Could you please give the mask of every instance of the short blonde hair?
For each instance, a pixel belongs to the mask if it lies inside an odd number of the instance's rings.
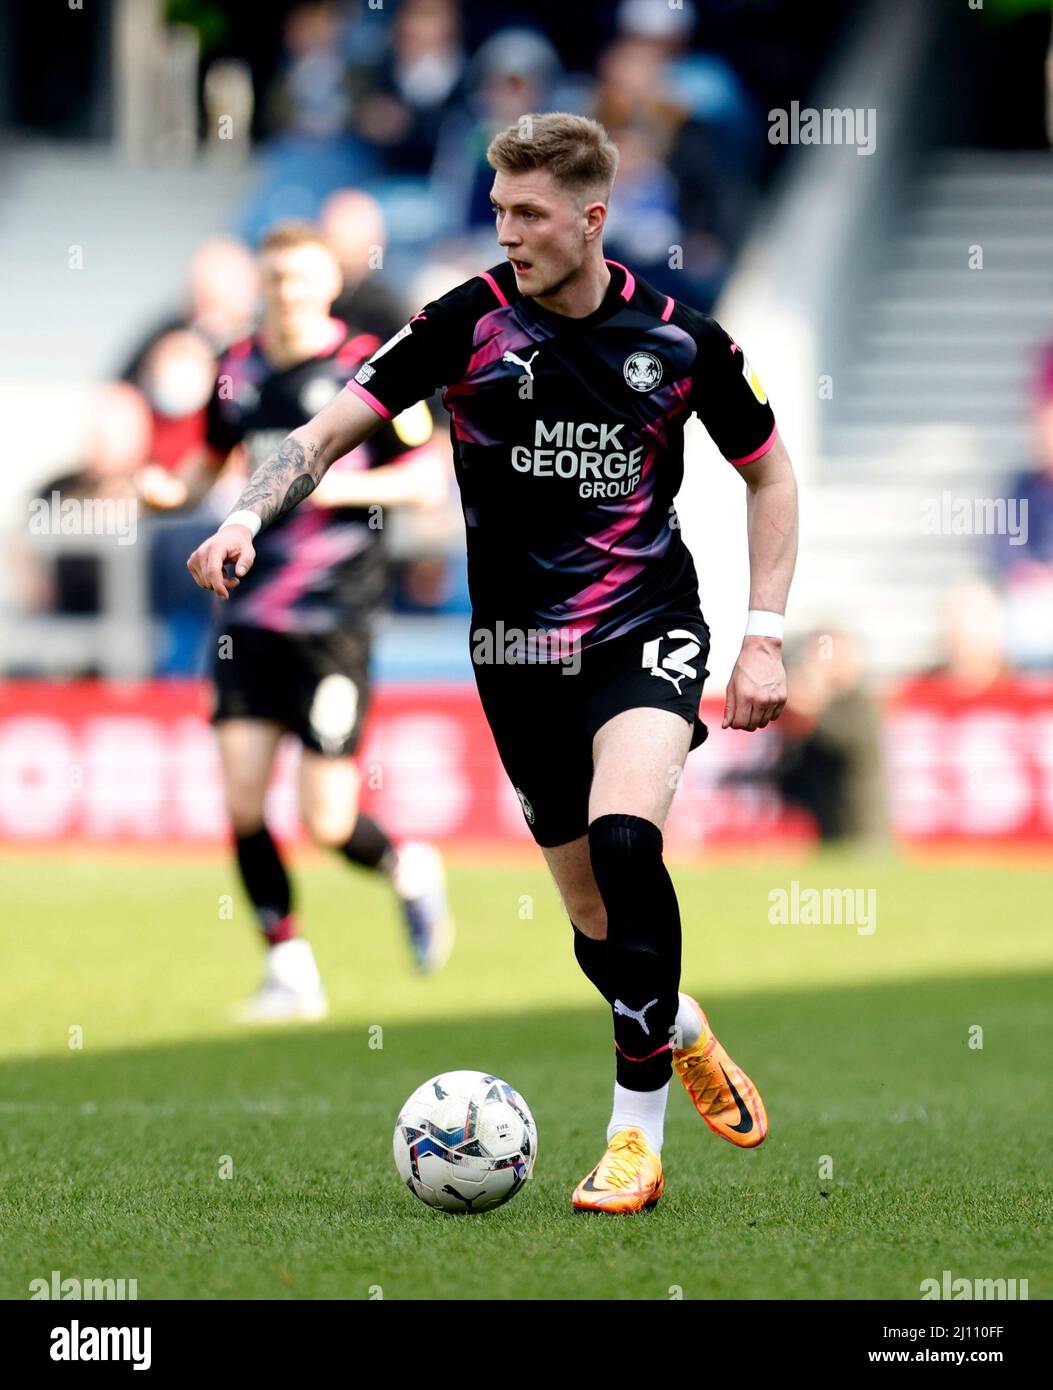
[[[579,196],[594,190],[609,199],[618,168],[619,154],[603,124],[569,112],[527,114],[493,138],[487,150],[488,163],[498,172],[510,175],[544,169],[549,171],[557,183]]]

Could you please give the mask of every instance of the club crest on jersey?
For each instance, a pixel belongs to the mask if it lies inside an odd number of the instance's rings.
[[[660,384],[663,374],[662,362],[650,352],[639,351],[632,354],[626,359],[623,369],[623,374],[628,385],[638,392],[651,392]]]

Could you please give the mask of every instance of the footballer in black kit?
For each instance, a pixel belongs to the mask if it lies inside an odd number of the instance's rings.
[[[507,259],[428,304],[357,370],[339,397],[281,444],[225,524],[187,562],[198,583],[226,597],[229,580],[252,582],[253,535],[298,504],[339,454],[442,386],[466,526],[473,671],[497,748],[570,917],[576,962],[610,1007],[616,1078],[606,1152],[571,1196],[577,1210],[627,1215],[655,1205],[665,1188],[661,1155],[669,1083],[674,1071],[708,1129],[741,1148],[754,1148],[768,1135],[766,1108],[755,1085],[721,1045],[698,1001],[680,990],[681,922],[676,892],[664,860],[663,828],[685,758],[706,736],[697,716],[710,644],[693,563],[680,532],[674,501],[683,477],[684,425],[694,413],[745,482],[751,604],[741,650],[727,683],[724,727],[753,731],[780,717],[787,695],[781,648],[783,616],[796,555],[797,511],[793,471],[762,385],[742,347],[716,321],[639,280],[629,267],[604,259],[602,240],[619,154],[600,123],[569,113],[534,113],[495,136],[489,147],[497,239]]]
[[[401,495],[391,476],[402,478],[402,500],[414,501],[413,468],[445,468],[431,445],[434,421],[426,403],[411,406],[333,463],[326,486],[260,536],[252,586],[234,587],[214,637],[215,724],[239,871],[268,948],[264,985],[237,1013],[247,1023],[324,1017],[328,1005],[310,945],[300,933],[288,872],[264,817],[266,792],[281,736],[290,731],[301,743],[300,816],[315,841],[338,851],[352,864],[385,875],[394,887],[416,963],[423,972],[438,970],[449,954],[452,932],[438,850],[415,841],[395,846],[377,819],[358,810],[359,777],[354,763],[370,699],[370,652],[373,623],[389,589],[384,524],[385,506]],[[239,450],[250,481],[283,438],[329,403],[381,342],[329,314],[340,279],[334,258],[312,225],[281,224],[262,242],[260,264],[265,316],[258,332],[231,347],[220,360],[206,419],[210,471]]]
[[[693,748],[706,736],[697,716],[709,643],[693,562],[681,534],[673,502],[683,479],[683,429],[696,412],[727,459],[741,466],[762,455],[775,437],[774,415],[744,351],[710,318],[655,291],[620,264],[609,262],[610,282],[599,308],[581,319],[553,313],[520,293],[512,266],[505,261],[427,306],[347,384],[388,420],[443,385],[466,526],[474,671],[485,713],[534,837],[541,846],[557,846],[587,833],[593,734],[622,710],[648,706],[673,710],[694,725]]]
[[[369,696],[369,657],[373,622],[387,595],[389,572],[381,512],[375,507],[307,505],[282,519],[260,537],[252,587],[233,591],[222,629],[232,637],[236,660],[227,659],[219,646],[212,666],[217,695],[215,722],[237,717],[274,720],[294,732],[305,746],[330,757],[356,752]],[[356,333],[334,318],[331,342],[310,358],[281,369],[269,365],[258,337],[236,344],[220,362],[217,384],[208,408],[207,443],[223,456],[240,443],[245,448],[249,477],[289,432],[314,414],[344,386],[350,373],[380,344],[370,335]],[[398,459],[430,439],[433,420],[422,403],[382,429],[333,467],[335,472],[371,469]]]

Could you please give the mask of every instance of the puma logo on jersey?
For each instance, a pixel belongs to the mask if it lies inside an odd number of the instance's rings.
[[[616,999],[613,1007],[616,1014],[633,1018],[639,1023],[645,1035],[650,1036],[649,1029],[645,1020],[645,1013],[659,1001],[655,998],[650,1001],[638,1011],[630,1008],[623,1003],[620,999]]]
[[[530,381],[534,380],[532,364],[541,349],[537,349],[529,360],[525,361],[509,350],[504,353],[502,361],[509,364],[515,364],[521,367],[528,374]]]

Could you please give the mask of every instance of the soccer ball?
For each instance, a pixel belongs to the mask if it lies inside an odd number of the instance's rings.
[[[404,1104],[396,1122],[393,1141],[395,1163],[402,1180],[424,1203],[448,1212],[471,1214],[492,1209],[510,1200],[531,1176],[537,1153],[537,1130],[526,1101],[509,1085],[494,1075],[461,1069],[440,1074],[417,1088]]]

